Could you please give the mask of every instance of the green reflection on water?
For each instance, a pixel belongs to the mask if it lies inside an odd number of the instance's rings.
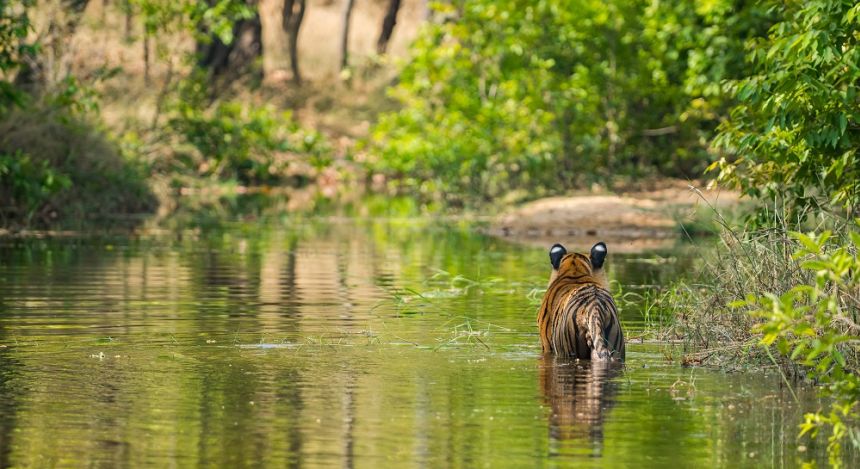
[[[729,375],[667,363],[658,346],[629,344],[627,370],[613,370],[540,358],[530,291],[545,286],[548,268],[545,250],[515,246],[475,234],[468,223],[439,224],[426,220],[313,220],[230,224],[209,230],[189,230],[131,239],[3,240],[0,252],[0,466],[249,466],[470,467],[682,465],[686,466],[796,466],[801,458],[824,459],[819,447],[798,453],[795,437],[801,414],[818,405],[807,391],[801,404],[794,403],[776,375]],[[610,276],[628,291],[666,283],[689,268],[694,247],[669,252],[610,256]],[[640,310],[627,306],[621,315],[629,332],[642,326]]]

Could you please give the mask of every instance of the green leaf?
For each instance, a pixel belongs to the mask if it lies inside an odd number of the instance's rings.
[[[832,353],[833,357],[838,364],[843,367],[847,366],[846,365],[846,362],[844,357],[842,353],[838,350],[834,349]]]
[[[820,251],[819,244],[814,239],[809,236],[799,232],[790,232],[791,237],[792,237],[800,242],[808,253],[816,253]]]

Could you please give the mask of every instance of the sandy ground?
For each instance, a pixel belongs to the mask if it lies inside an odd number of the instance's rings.
[[[698,213],[711,211],[711,207],[721,210],[737,205],[740,196],[735,192],[705,189],[702,185],[680,181],[666,181],[654,189],[625,192],[621,194],[586,194],[567,197],[554,197],[537,200],[509,210],[493,220],[487,231],[492,235],[520,243],[538,246],[550,246],[558,241],[570,249],[585,249],[600,240],[607,242],[617,252],[632,252],[672,245],[681,235],[680,222],[692,219]]]

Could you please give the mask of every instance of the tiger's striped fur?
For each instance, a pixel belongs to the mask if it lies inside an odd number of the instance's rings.
[[[606,278],[602,266],[606,250],[605,244],[599,243],[592,249],[591,256],[578,253],[567,253],[562,246],[556,245],[550,253],[553,269],[549,287],[543,299],[537,318],[543,352],[583,359],[605,360],[625,360],[625,343],[616,305],[607,288]]]

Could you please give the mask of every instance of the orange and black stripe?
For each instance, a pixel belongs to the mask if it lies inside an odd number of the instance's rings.
[[[583,359],[612,360],[623,360],[625,356],[625,343],[616,305],[608,290],[602,268],[605,246],[600,242],[592,250],[592,256],[576,253],[565,254],[560,261],[551,254],[554,269],[553,277],[542,302],[537,319],[543,352]],[[597,252],[599,259],[595,258],[595,251],[600,245],[602,250]]]

